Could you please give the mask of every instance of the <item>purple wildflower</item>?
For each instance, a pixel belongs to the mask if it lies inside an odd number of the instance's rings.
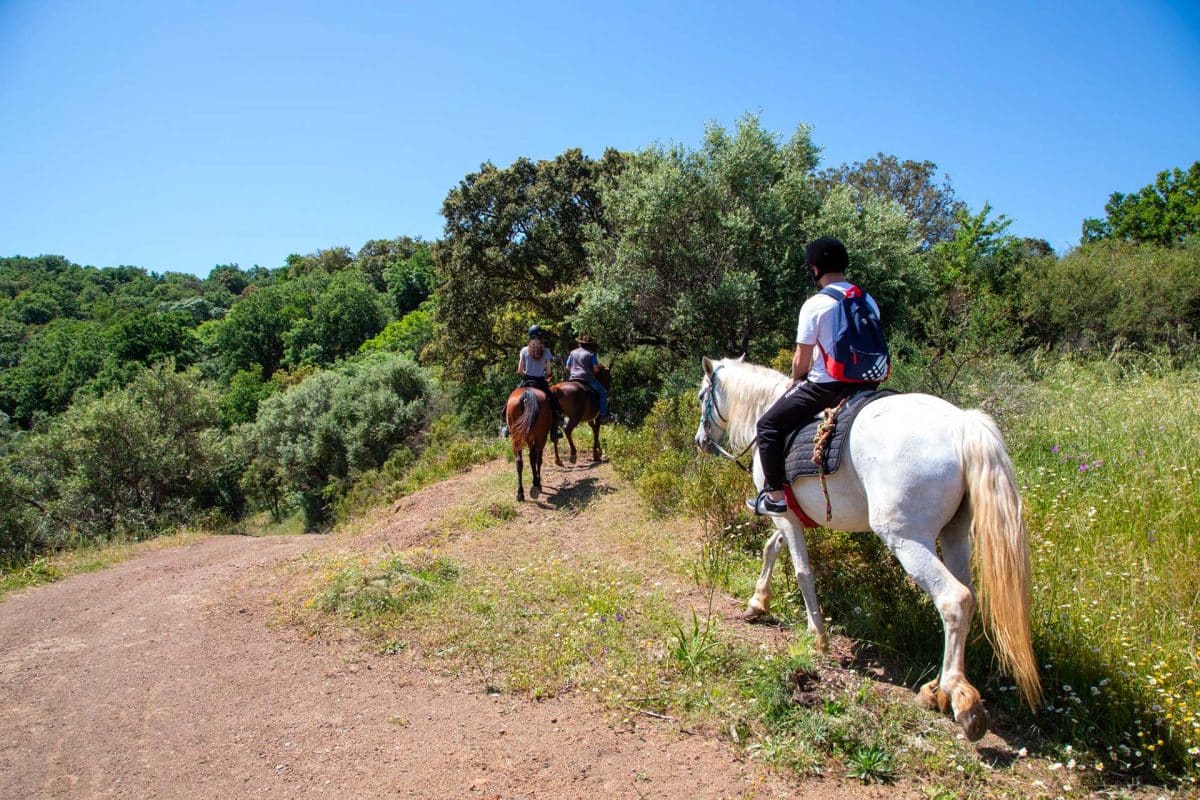
[[[1085,462],[1079,464],[1079,470],[1080,472],[1084,472],[1088,471],[1089,467],[1089,465]]]
[[[1060,448],[1057,444],[1053,446],[1052,445],[1051,451],[1053,454],[1057,454],[1060,452]]]
[[[618,612],[615,616],[615,620],[618,622],[623,622],[624,619],[623,614],[619,613]]]

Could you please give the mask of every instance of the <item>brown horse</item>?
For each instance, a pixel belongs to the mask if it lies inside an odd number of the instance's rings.
[[[588,422],[593,432],[593,461],[598,462],[601,458],[600,439],[599,435],[600,423],[598,419],[600,409],[597,396],[582,383],[568,380],[554,384],[551,389],[558,400],[564,415],[568,420],[564,430],[570,447],[569,462],[575,464],[577,457],[577,451],[572,436],[572,432],[580,422]],[[609,368],[600,364],[596,378],[606,389],[610,389],[611,377]],[[558,442],[554,441],[556,465],[563,466],[558,451]]]
[[[517,469],[518,482],[517,501],[524,501],[522,450],[528,448],[532,477],[530,496],[536,498],[541,489],[541,472],[543,452],[552,422],[552,413],[546,393],[540,389],[526,386],[517,388],[510,394],[506,406],[506,419]]]

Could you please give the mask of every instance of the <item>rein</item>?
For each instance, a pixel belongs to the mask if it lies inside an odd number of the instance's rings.
[[[844,397],[835,408],[826,408],[824,414],[824,419],[819,424],[813,440],[814,447],[811,459],[818,468],[818,473],[826,507],[826,522],[831,521],[831,502],[826,482],[825,459],[826,452],[836,428],[836,421],[838,416],[846,406],[849,397]]]
[[[728,418],[722,414],[716,399],[716,381],[717,375],[724,366],[718,366],[710,376],[708,393],[705,398],[702,420],[707,431],[707,423],[714,422],[728,423]],[[747,474],[753,476],[752,470],[739,460],[757,444],[757,436],[738,454],[733,455],[722,447],[719,442],[707,438],[705,444],[706,448],[733,462],[743,469]],[[728,432],[723,426],[721,442],[723,441]]]

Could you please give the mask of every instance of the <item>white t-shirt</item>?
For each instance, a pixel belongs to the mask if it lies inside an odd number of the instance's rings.
[[[815,383],[835,382],[825,368],[824,353],[833,348],[833,311],[839,302],[833,298],[819,292],[804,302],[799,314],[796,344],[815,345],[812,364],[806,380]],[[844,292],[853,285],[846,281],[839,281],[828,285]],[[868,294],[865,298],[875,314],[879,316],[879,309],[874,299]]]
[[[548,347],[543,347],[543,356],[541,360],[536,360],[531,357],[529,353],[528,345],[521,349],[519,359],[519,365],[525,365],[522,374],[529,377],[547,377],[547,366],[553,361],[554,356]]]

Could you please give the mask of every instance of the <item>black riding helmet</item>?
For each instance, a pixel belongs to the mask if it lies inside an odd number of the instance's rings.
[[[805,258],[805,267],[816,267],[818,278],[829,272],[844,272],[848,269],[849,261],[847,250],[841,241],[834,237],[824,236],[809,243],[806,249]]]
[[[539,325],[535,324],[528,329],[528,339],[540,339],[545,336],[545,332]]]

